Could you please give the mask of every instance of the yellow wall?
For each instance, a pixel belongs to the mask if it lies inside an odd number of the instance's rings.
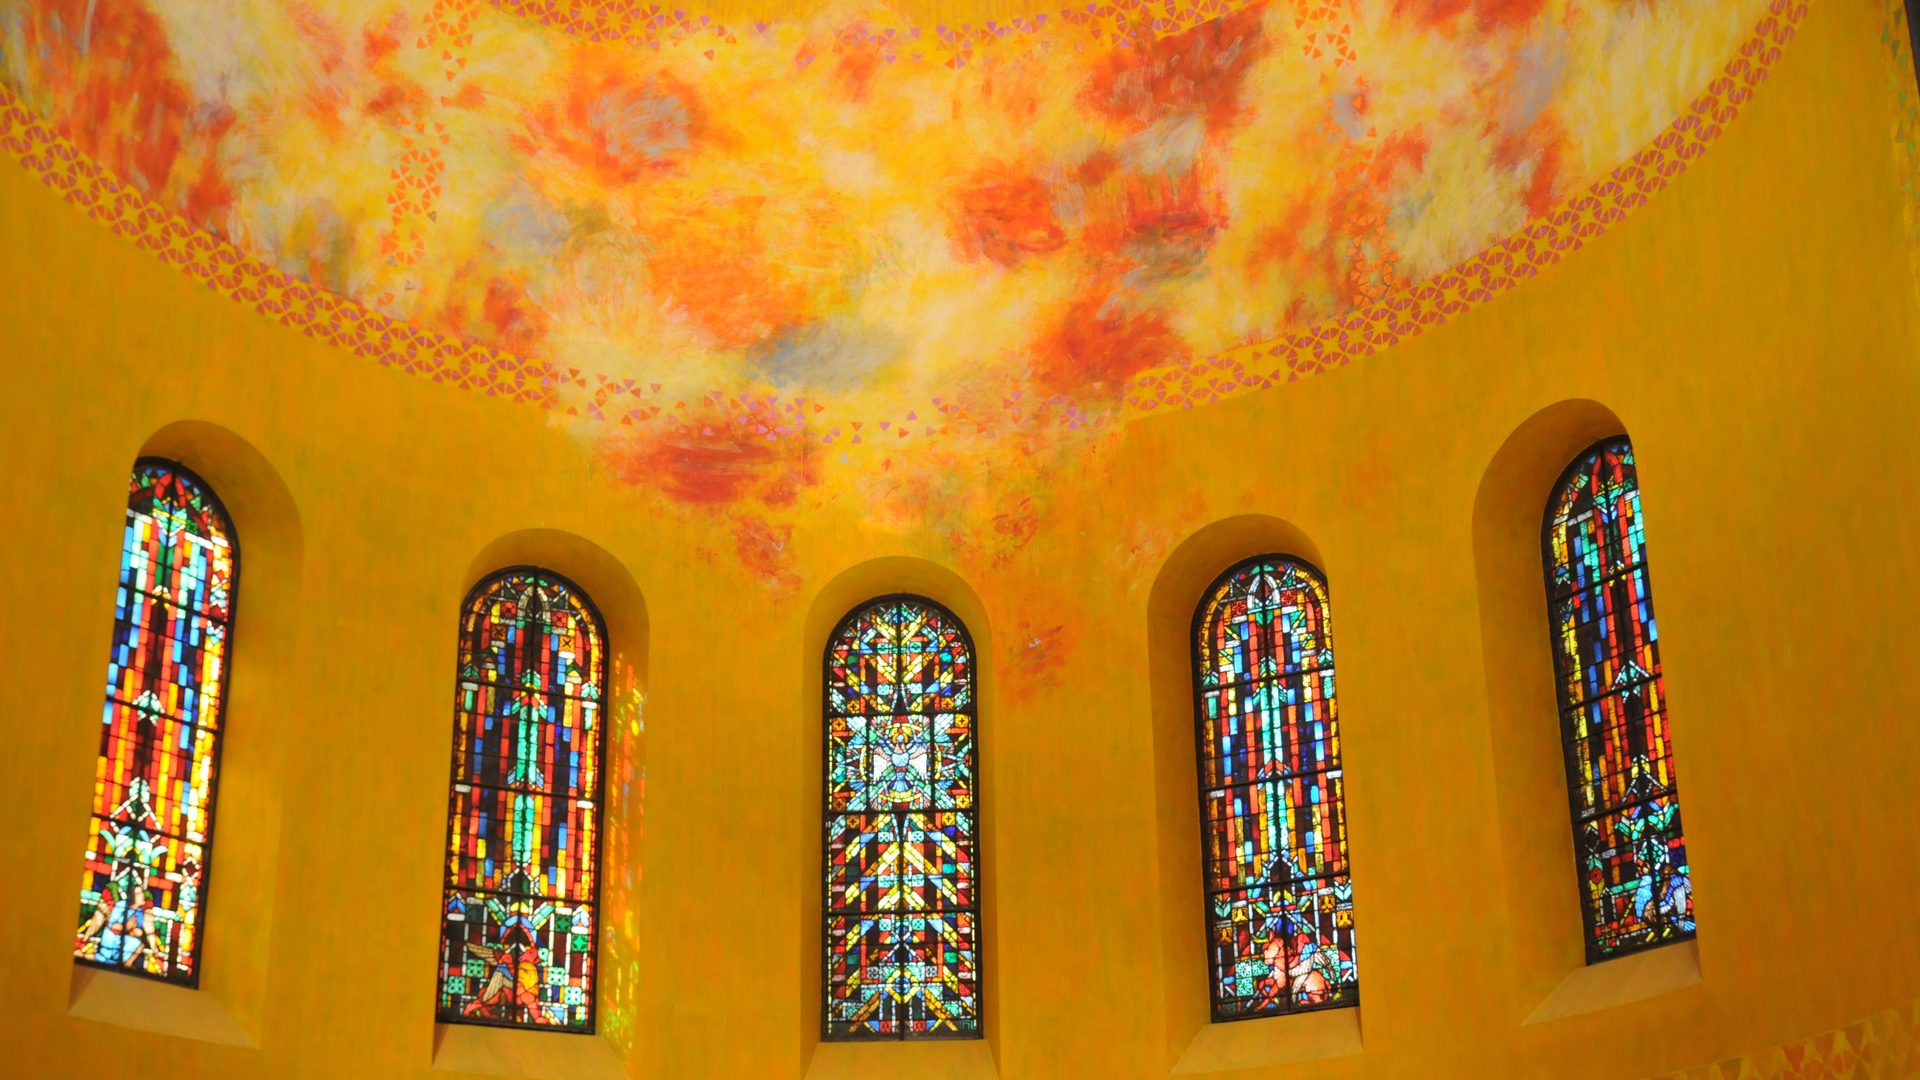
[[[614,756],[601,1040],[441,1041],[441,1060],[603,1073],[600,1044],[638,1076],[954,1073],[1133,1076],[1326,1052],[1344,1057],[1266,1068],[1268,1076],[1645,1075],[1757,1052],[1883,1012],[1920,996],[1920,783],[1920,640],[1913,632],[1920,469],[1914,306],[1875,5],[1818,3],[1773,75],[1708,157],[1628,221],[1536,280],[1391,352],[1317,379],[1134,425],[1054,481],[1029,543],[1000,547],[863,524],[857,504],[833,503],[790,537],[786,586],[741,566],[725,524],[610,479],[580,441],[539,412],[433,384],[318,345],[205,289],[91,224],[17,167],[0,168],[0,326],[4,324],[0,565],[14,570],[0,641],[8,699],[0,757],[6,973],[0,980],[0,1046],[33,1074],[291,1075],[427,1075],[436,1057],[431,993],[456,606],[490,562],[537,556],[582,579],[608,612],[621,663]],[[827,625],[865,590],[926,589],[967,616],[983,653],[988,1039],[976,1044],[815,1048],[819,749],[812,666]],[[1277,1018],[1206,1034],[1180,631],[1206,572],[1271,543],[1312,549],[1334,596],[1364,1004],[1358,1016]],[[196,999],[73,982],[69,954],[126,469],[143,447],[175,452],[212,481],[234,510],[244,550],[231,716],[207,924],[206,987]],[[1556,459],[1618,417],[1638,447],[1699,920],[1698,949],[1583,983],[1552,712],[1531,531]],[[1665,989],[1649,1000],[1526,1023],[1557,1008]],[[101,1022],[139,1009],[192,1040]]]

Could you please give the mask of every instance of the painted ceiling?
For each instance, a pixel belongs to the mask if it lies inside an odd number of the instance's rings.
[[[1373,351],[1485,293],[1488,260],[1526,263],[1536,230],[1610,221],[1600,193],[1662,144],[1730,117],[1708,109],[1769,17],[1768,0],[1130,0],[1060,9],[1064,0],[686,4],[672,9],[618,0],[0,0],[0,76],[8,101],[195,236],[348,308],[531,372],[528,396],[579,427],[620,477],[690,505],[754,501],[775,508],[839,475],[899,467],[936,482],[978,460],[1028,458],[1155,408],[1259,388]]]

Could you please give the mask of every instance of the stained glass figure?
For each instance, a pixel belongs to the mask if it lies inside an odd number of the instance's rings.
[[[976,703],[973,649],[965,628],[948,610],[922,597],[894,596],[871,601],[845,617],[828,642],[825,658],[824,959],[823,1038],[837,1040],[978,1037],[981,1033],[977,824]]]
[[[601,790],[602,706],[605,699],[605,635],[599,615],[576,585],[549,571],[524,567],[498,572],[478,583],[465,602],[461,622],[447,857],[439,965],[438,1018],[443,1022],[549,1028],[578,1032],[593,1031]]]
[[[1543,548],[1576,857],[1590,963],[1695,935],[1690,878],[1663,693],[1657,634],[1648,575],[1640,491],[1630,442],[1621,436],[1591,447],[1570,466],[1555,488],[1545,515]]]
[[[131,477],[91,819],[82,877],[75,957],[78,962],[194,987],[200,974],[200,915],[205,905],[238,561],[235,533],[225,510],[205,482],[175,462],[149,458],[137,461]]]
[[[1295,558],[1269,554],[1241,562],[1215,580],[1194,617],[1193,634],[1205,908],[1213,1020],[1224,1021],[1355,1005],[1359,993],[1328,594],[1319,571]]]

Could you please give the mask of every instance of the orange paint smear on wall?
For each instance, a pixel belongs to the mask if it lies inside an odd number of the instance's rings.
[[[774,260],[764,230],[767,225],[762,213],[767,197],[715,192],[703,204],[689,205],[681,216],[649,221],[645,227],[651,244],[646,271],[657,289],[671,300],[675,309],[722,347],[744,348],[769,339],[782,330],[801,324],[809,310],[809,292],[790,265]]]
[[[814,439],[780,438],[774,418],[751,408],[732,412],[721,402],[708,400],[691,409],[681,406],[666,430],[630,431],[605,437],[597,443],[601,460],[622,484],[654,486],[679,503],[694,505],[717,505],[750,499],[770,508],[791,505],[799,492],[817,482],[818,456]]]
[[[988,259],[1002,266],[1013,266],[1025,256],[1055,252],[1065,246],[1067,234],[1054,213],[1052,192],[1044,182],[1019,166],[991,165],[982,169],[954,196],[949,225],[957,255],[966,260]]]
[[[54,109],[49,118],[58,129],[92,157],[147,191],[165,188],[182,147],[193,99],[177,77],[178,67],[165,31],[155,16],[131,0],[52,0],[25,13],[23,32],[26,49],[41,55]]]
[[[532,122],[533,140],[579,166],[600,183],[614,187],[629,184],[648,174],[674,171],[693,148],[711,135],[706,110],[694,87],[662,71],[637,76],[620,70],[590,69],[569,74],[565,95],[534,110]]]
[[[835,76],[842,92],[848,100],[858,103],[866,100],[873,80],[884,61],[884,51],[880,43],[872,38],[865,22],[857,20],[842,29],[836,36],[834,51],[838,57],[835,66]]]
[[[1540,13],[1545,0],[1395,0],[1394,14],[1416,19],[1428,26],[1462,29],[1457,21],[1462,14],[1471,12],[1473,26],[1483,30],[1524,26]]]
[[[802,579],[795,571],[792,556],[788,549],[792,539],[793,527],[788,524],[774,525],[755,516],[734,517],[732,528],[736,554],[743,567],[765,584],[782,593],[791,592],[800,586]]]
[[[1538,118],[1524,132],[1500,139],[1495,146],[1495,160],[1505,168],[1531,170],[1522,198],[1530,216],[1541,216],[1553,206],[1565,144],[1565,130],[1560,121],[1549,113]]]
[[[1190,351],[1171,325],[1169,313],[1161,309],[1132,310],[1125,291],[1118,281],[1089,281],[1035,346],[1034,375],[1039,385],[1060,393],[1089,381],[1119,393],[1128,377],[1146,368],[1187,359]]]
[[[1095,230],[1094,248],[1159,277],[1176,277],[1198,267],[1229,220],[1226,201],[1217,176],[1204,157],[1192,170],[1176,176],[1128,174],[1119,185],[1118,218]]]
[[[523,286],[518,280],[505,277],[497,277],[488,282],[483,307],[483,317],[500,346],[518,355],[535,356],[548,331],[549,318],[544,309],[529,301]]]
[[[1081,96],[1086,105],[1116,121],[1144,127],[1172,115],[1197,110],[1212,131],[1228,127],[1242,108],[1241,93],[1246,72],[1269,48],[1262,25],[1265,4],[1248,7],[1186,31],[1115,50],[1096,66]]]

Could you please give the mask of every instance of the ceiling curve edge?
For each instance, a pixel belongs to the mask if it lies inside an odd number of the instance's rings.
[[[847,466],[905,450],[980,422],[967,408],[938,396],[900,402],[895,416],[840,417],[808,394],[713,392],[686,408],[691,395],[642,378],[624,377],[548,362],[397,318],[281,269],[147,198],[138,187],[91,158],[0,83],[0,141],[18,163],[96,221],[229,298],[349,353],[436,382],[576,417],[642,430],[722,422],[729,445],[802,440]],[[1812,0],[1771,0],[1765,13],[1717,75],[1658,135],[1606,176],[1562,199],[1463,262],[1420,281],[1398,283],[1371,300],[1279,337],[1140,371],[1123,380],[1118,409],[1086,408],[1070,395],[1010,394],[995,422],[1020,432],[1048,431],[1050,438],[1226,398],[1305,377],[1377,353],[1498,296],[1596,238],[1679,176],[1732,122],[1792,39]],[[560,0],[495,0],[502,9],[579,7]]]

